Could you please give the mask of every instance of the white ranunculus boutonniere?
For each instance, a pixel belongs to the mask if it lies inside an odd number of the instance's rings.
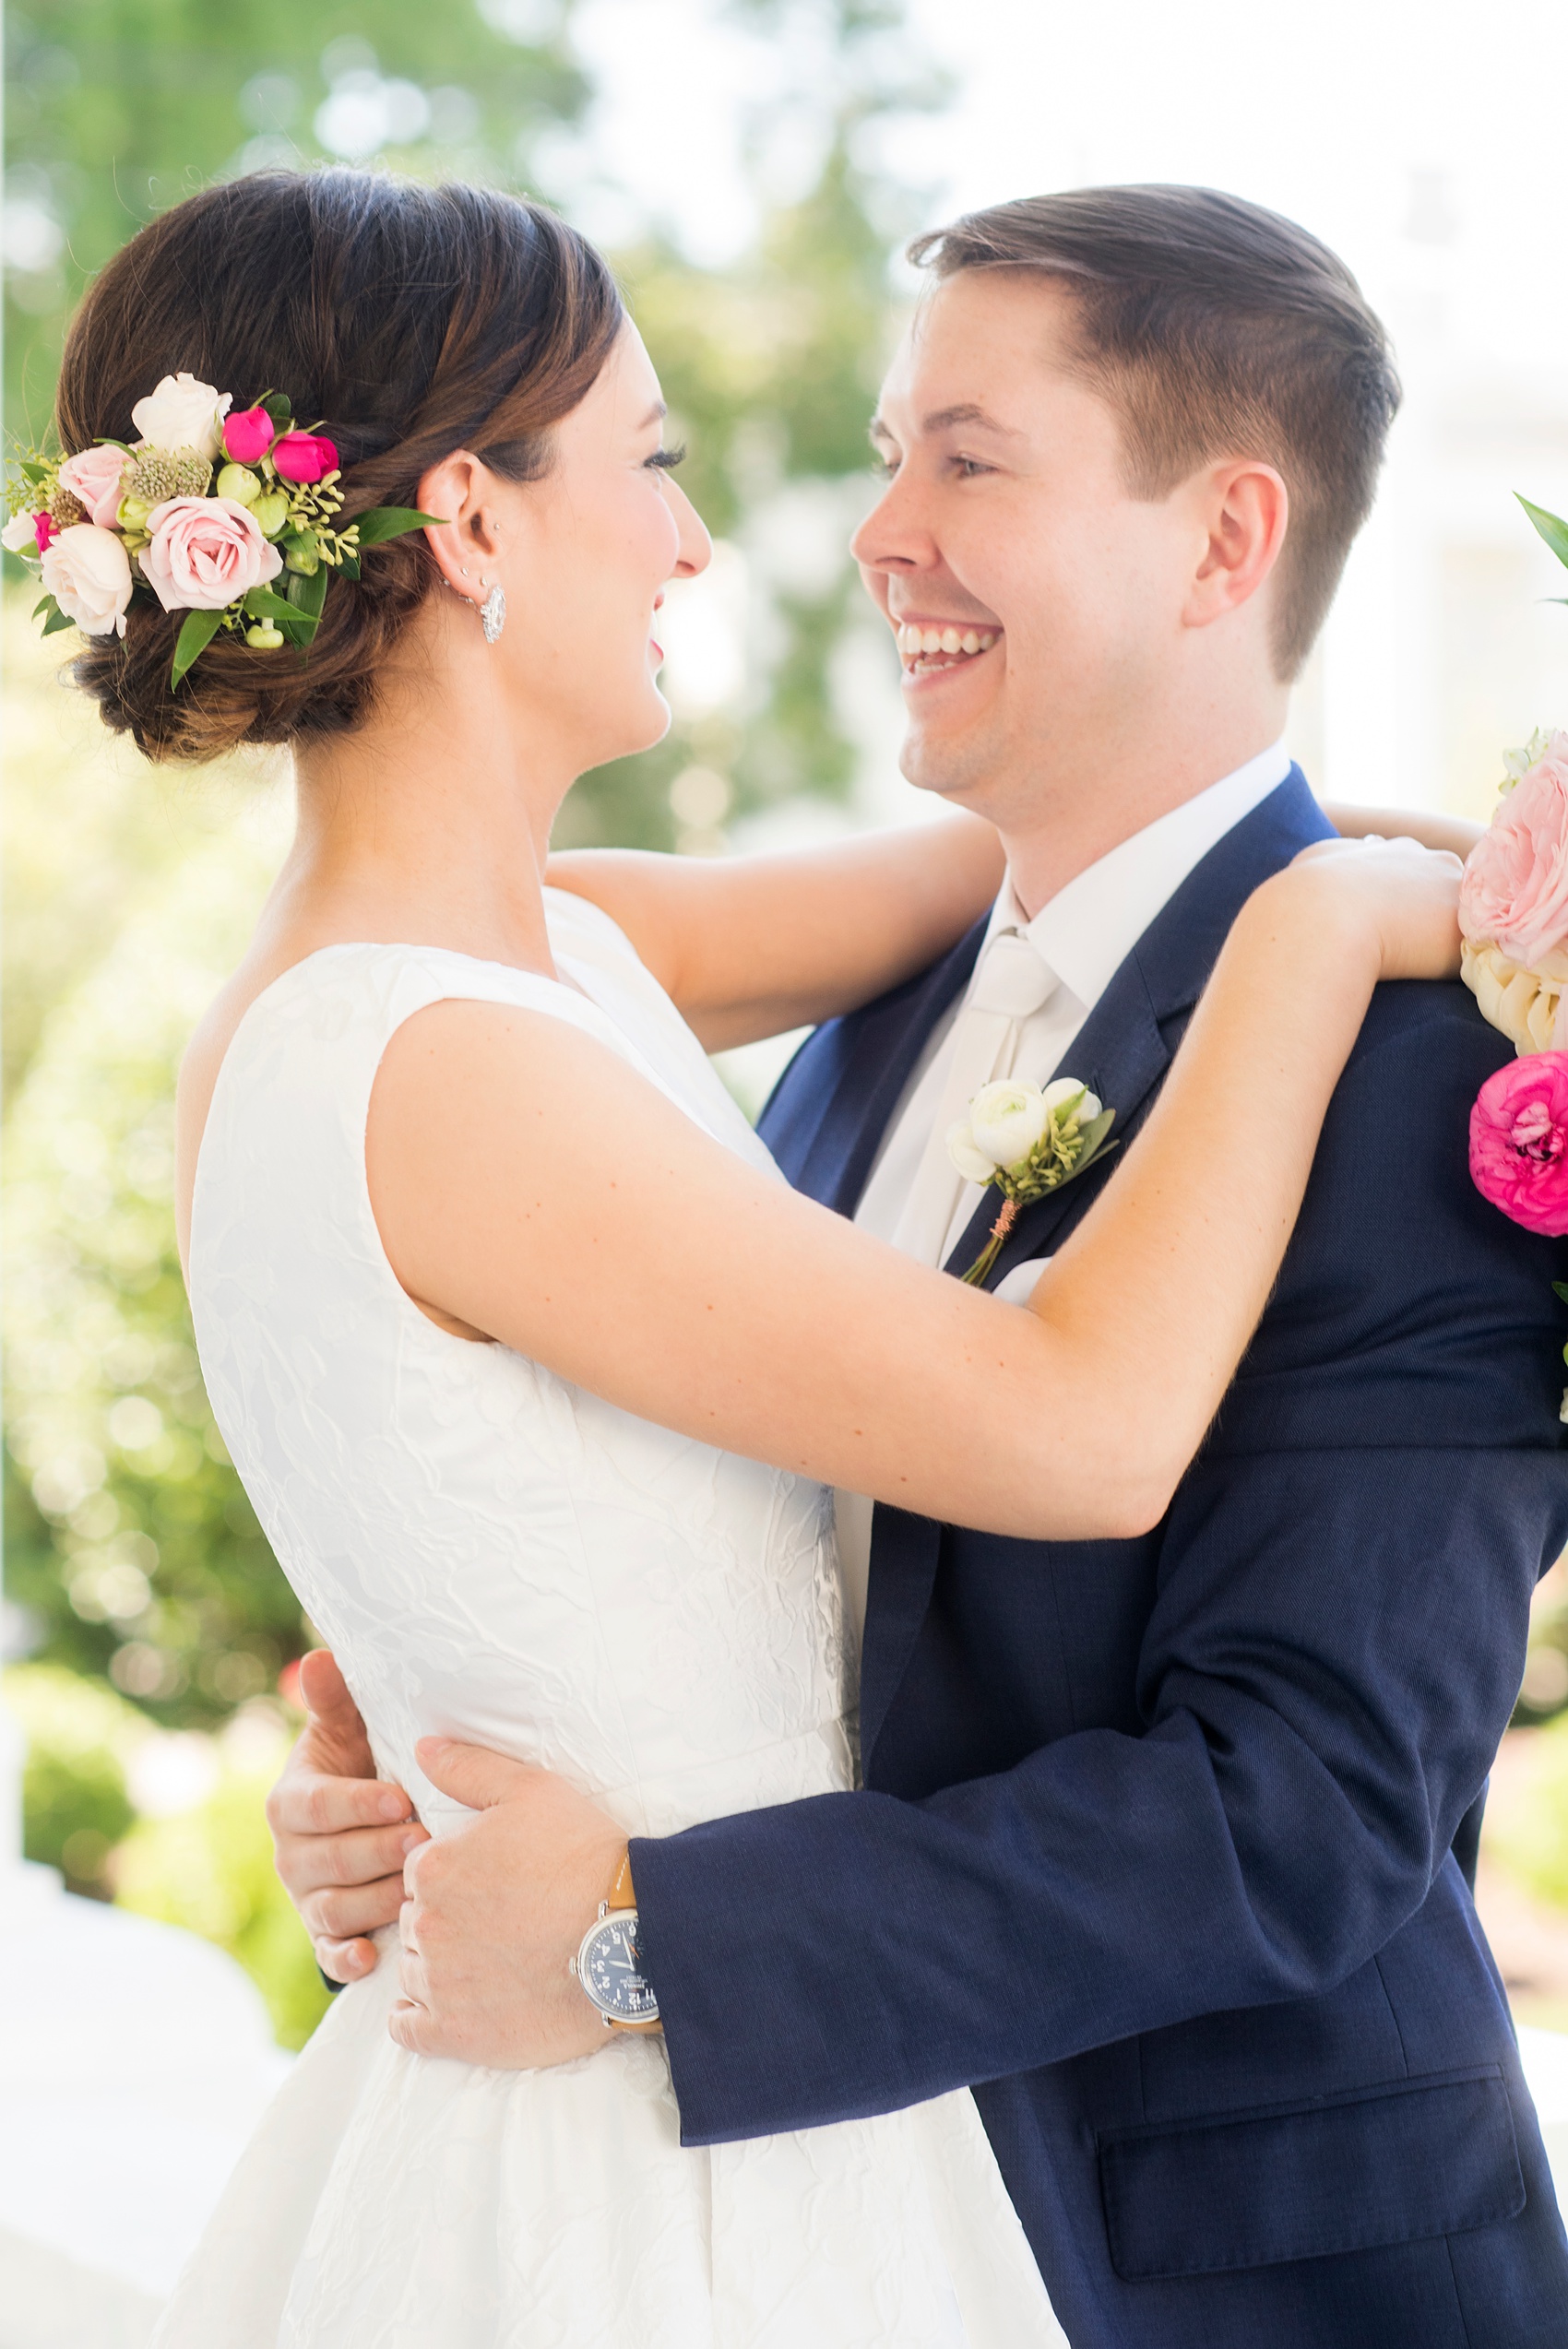
[[[950,1126],[946,1142],[951,1159],[967,1181],[1000,1188],[1004,1203],[984,1250],[962,1277],[967,1285],[980,1285],[991,1271],[1022,1206],[1044,1197],[1080,1173],[1106,1149],[1115,1114],[1075,1079],[1063,1078],[1043,1088],[1027,1080],[998,1080],[984,1086],[971,1100],[968,1116]]]

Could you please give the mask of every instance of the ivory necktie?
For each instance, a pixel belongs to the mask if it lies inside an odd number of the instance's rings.
[[[965,1114],[973,1097],[987,1082],[1012,1074],[1021,1024],[1046,1002],[1060,982],[1027,935],[1015,928],[998,931],[986,944],[956,1020],[948,1047],[948,1074],[940,1108],[907,1203],[893,1237],[893,1244],[916,1260],[935,1267],[944,1261],[949,1229],[966,1185],[947,1155],[948,1126]]]

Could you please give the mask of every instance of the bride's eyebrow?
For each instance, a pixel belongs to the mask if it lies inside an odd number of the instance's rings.
[[[652,406],[636,429],[640,433],[661,421],[668,414],[668,404],[661,398]]]

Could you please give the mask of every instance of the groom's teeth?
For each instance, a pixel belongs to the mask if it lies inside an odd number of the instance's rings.
[[[962,630],[953,624],[938,627],[902,623],[897,628],[896,638],[900,654],[910,662],[941,655],[950,659],[989,651],[995,643],[997,631]]]

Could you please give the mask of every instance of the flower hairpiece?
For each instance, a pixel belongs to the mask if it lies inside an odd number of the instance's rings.
[[[442,519],[408,508],[377,506],[341,527],[339,452],[329,437],[296,427],[288,395],[268,391],[245,410],[231,414],[233,398],[184,373],[165,378],[130,411],[140,439],[130,444],[106,438],[62,458],[31,452],[19,459],[6,495],[11,516],[0,536],[6,549],[36,564],[45,593],[35,610],[45,636],[72,624],[89,635],[125,634],[125,611],[137,595],[185,615],[175,644],[170,683],[174,689],[220,631],[236,632],[256,652],[310,646],[319,623],[331,575],[358,578],[363,551]]]

